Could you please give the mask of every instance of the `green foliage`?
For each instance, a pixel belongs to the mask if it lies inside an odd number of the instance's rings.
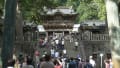
[[[97,15],[98,13],[97,12],[97,8],[95,4],[91,3],[91,0],[89,3],[81,2],[80,3],[79,8],[78,6],[77,11],[79,14],[79,21],[89,20],[94,19],[98,19]]]
[[[0,0],[0,9],[3,9],[4,1],[5,0]]]
[[[45,6],[49,8],[52,8],[60,6],[65,6],[69,7],[72,6],[74,10],[79,13],[77,21],[82,22],[80,21],[89,20],[96,19],[101,20],[105,20],[105,11],[106,13],[105,8],[104,0],[21,0],[20,2],[21,6],[20,6],[24,19],[27,20],[36,22],[40,22],[40,18],[39,15],[42,11],[43,13],[43,7]]]
[[[4,4],[4,0],[0,0],[0,18],[3,14],[3,10]]]
[[[105,20],[106,16],[105,17],[106,13],[106,10],[104,0],[94,0],[94,3],[95,1],[98,7],[98,12],[99,10],[98,15],[98,16],[100,20]]]
[[[53,5],[54,3],[55,7],[60,6],[65,6],[67,1],[68,0],[53,0]]]
[[[49,8],[53,7],[54,6],[56,5],[52,3],[52,0],[21,0],[19,4],[20,4],[20,9],[22,13],[23,17],[25,20],[34,21],[36,23],[40,22],[40,16],[39,18],[40,12],[43,12],[43,7],[45,6]]]
[[[106,13],[105,8],[104,0],[87,0],[85,1],[81,1],[79,7],[77,9],[78,14],[79,12],[79,17],[78,18],[79,22],[86,20],[90,20],[94,19],[101,20],[105,20],[105,11]]]
[[[68,6],[72,6],[75,11],[78,7],[80,3],[80,0],[67,0],[66,5],[66,6],[70,7]]]

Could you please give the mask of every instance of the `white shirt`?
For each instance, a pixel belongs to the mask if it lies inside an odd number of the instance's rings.
[[[55,40],[56,44],[60,43],[59,42],[59,40]]]
[[[51,49],[51,54],[54,54],[55,50],[53,49]]]
[[[9,67],[11,66],[7,67],[8,68],[15,68],[13,67]]]
[[[62,40],[62,45],[64,45],[64,40]]]
[[[16,60],[17,58],[15,54],[13,54],[13,59]]]
[[[78,42],[75,42],[75,46],[78,46]]]
[[[59,52],[55,52],[55,57],[59,57]]]
[[[63,52],[63,54],[66,54],[66,49],[64,49]]]
[[[90,65],[91,63],[94,68],[96,64],[94,60],[92,59],[90,59],[89,63],[90,61]]]

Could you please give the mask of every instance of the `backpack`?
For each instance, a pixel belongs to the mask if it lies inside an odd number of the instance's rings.
[[[91,64],[87,63],[84,68],[93,68]]]

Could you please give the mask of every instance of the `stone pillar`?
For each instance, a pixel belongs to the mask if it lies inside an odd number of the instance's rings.
[[[63,32],[63,37],[64,35],[64,30]]]
[[[81,41],[79,45],[80,45],[80,51],[81,57],[82,59],[86,59],[85,50],[84,45]]]
[[[46,37],[48,37],[48,32],[46,32]]]
[[[53,36],[55,36],[55,32],[53,32]]]

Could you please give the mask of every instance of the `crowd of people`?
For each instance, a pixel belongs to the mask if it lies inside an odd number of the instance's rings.
[[[11,68],[9,67],[14,68],[81,68],[79,64],[80,60],[81,59],[74,58],[70,57],[72,58],[57,57],[53,58],[50,54],[45,54],[45,56],[44,56],[37,61],[30,56],[25,55],[23,56],[24,55],[19,55],[19,57],[15,59],[12,59],[8,61],[8,68]],[[88,64],[84,65],[86,66]],[[83,67],[86,68],[87,68],[87,67]]]
[[[8,67],[9,68],[96,68],[96,64],[94,60],[93,60],[91,56],[90,57],[89,59],[85,59],[85,60],[80,58],[66,57],[52,57],[51,54],[47,54],[47,52],[43,57],[39,58],[38,57],[38,61],[32,57],[27,55],[20,55],[16,58],[15,58],[8,60],[8,65],[7,63]],[[103,68],[113,68],[113,64],[111,60],[111,59],[107,60],[104,61],[105,65]]]
[[[75,57],[71,57],[67,55],[67,52],[65,47],[64,46],[65,41],[63,37],[60,38],[54,37],[51,40],[50,38],[50,43],[52,44],[48,44],[48,39],[45,38],[44,40],[42,39],[39,40],[40,45],[38,46],[41,48],[48,47],[48,45],[51,45],[50,53],[49,53],[45,51],[44,50],[44,54],[42,56],[39,51],[39,50],[36,49],[33,56],[30,56],[25,54],[21,54],[18,56],[13,55],[13,59],[8,60],[8,68],[97,68],[96,65],[96,63],[94,59],[93,60],[93,56],[91,56],[88,58],[86,58],[84,59],[79,56]],[[107,68],[113,68],[113,65],[111,60],[106,60],[104,61],[105,65],[104,67]],[[74,48],[75,46],[75,50],[77,50],[78,46],[79,45],[77,40],[75,40],[74,43],[75,43]],[[71,40],[70,41],[71,43]]]

